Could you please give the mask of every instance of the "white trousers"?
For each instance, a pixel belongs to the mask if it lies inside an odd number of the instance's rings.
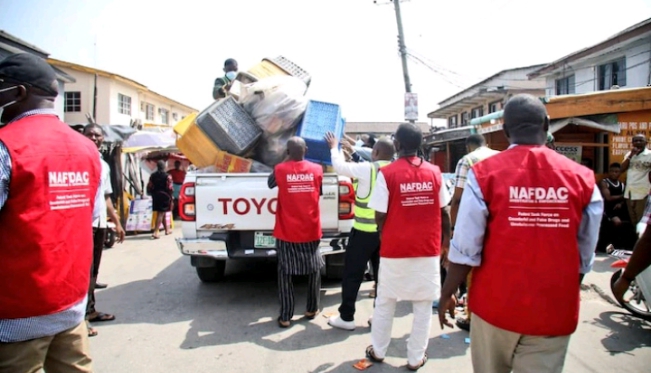
[[[412,328],[407,346],[408,350],[408,361],[409,365],[416,366],[421,363],[428,345],[432,316],[432,304],[433,300],[426,300],[424,301],[412,301],[413,313],[413,321]],[[379,293],[376,299],[372,322],[371,335],[374,352],[377,358],[384,358],[391,340],[392,328],[397,299],[384,297]]]

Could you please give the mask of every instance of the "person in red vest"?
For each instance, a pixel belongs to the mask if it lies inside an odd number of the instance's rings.
[[[25,53],[12,55],[0,62],[0,121],[4,124],[0,130],[0,373],[35,372],[42,369],[47,373],[92,371],[86,324],[84,320],[92,259],[93,236],[90,229],[86,229],[100,214],[97,201],[103,197],[99,189],[101,174],[100,158],[96,146],[89,140],[58,119],[53,106],[59,91],[55,72],[42,58]]]
[[[468,173],[448,258],[450,263],[439,306],[440,325],[452,327],[442,311],[472,268],[474,285],[470,288],[470,309],[473,319],[471,331],[471,354],[474,371],[483,373],[530,372],[562,372],[571,333],[576,330],[579,316],[580,286],[583,276],[591,270],[603,209],[603,201],[592,171],[545,146],[549,120],[544,104],[537,98],[530,95],[516,95],[509,100],[504,110],[503,129],[511,145],[508,149],[474,165]]]
[[[440,256],[442,248],[449,246],[450,234],[450,218],[447,209],[449,194],[444,186],[440,169],[417,156],[423,138],[421,130],[415,124],[400,124],[393,141],[400,159],[380,169],[368,208],[374,209],[378,230],[381,235],[379,279],[371,333],[372,343],[366,350],[367,358],[382,363],[391,340],[392,326],[397,300],[411,301],[414,315],[412,329],[408,343],[408,369],[417,370],[427,362],[426,352],[431,324],[432,302],[440,296]]]
[[[280,315],[277,320],[280,327],[285,328],[290,326],[290,321],[294,314],[294,296],[292,275],[309,275],[308,286],[307,308],[304,316],[311,320],[318,314],[321,282],[320,270],[324,263],[319,250],[320,240],[322,236],[319,205],[322,188],[323,170],[321,166],[304,159],[307,148],[304,140],[299,137],[291,137],[287,143],[287,160],[277,165],[267,181],[270,189],[278,187],[278,196],[275,225],[273,235],[276,239],[278,262],[278,281],[280,305]]]

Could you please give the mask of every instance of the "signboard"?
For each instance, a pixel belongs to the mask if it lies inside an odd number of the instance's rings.
[[[620,134],[611,134],[609,137],[609,162],[622,162],[626,153],[632,148],[632,137],[638,134],[644,134],[648,140],[651,138],[651,110],[646,111],[640,111],[624,113],[621,113],[617,115],[621,131]]]
[[[554,148],[558,153],[562,154],[578,163],[581,163],[582,155],[582,146],[578,145],[558,145]]]
[[[405,109],[405,120],[414,120],[414,121],[418,120],[418,98],[416,93],[405,93],[404,105]]]

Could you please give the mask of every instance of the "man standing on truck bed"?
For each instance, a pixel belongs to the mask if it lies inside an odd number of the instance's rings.
[[[373,162],[351,163],[344,160],[338,149],[338,140],[330,131],[326,136],[326,140],[331,150],[331,157],[333,168],[337,174],[354,178],[358,180],[354,212],[355,216],[345,255],[344,272],[342,283],[342,302],[339,308],[339,316],[334,316],[329,319],[328,324],[336,328],[347,330],[355,330],[354,320],[355,306],[359,289],[363,280],[368,261],[371,260],[376,287],[379,262],[380,239],[375,220],[375,211],[368,207],[368,203],[375,184],[379,169],[389,164],[395,152],[394,146],[391,140],[387,138],[381,138],[375,142],[371,156]]]
[[[224,63],[223,72],[224,70],[225,75],[221,77],[216,78],[213,89],[213,98],[216,100],[226,97],[226,89],[231,83],[237,75],[238,69],[238,64],[235,59],[229,58]]]
[[[278,198],[275,225],[273,235],[276,239],[278,263],[278,279],[280,307],[280,315],[277,320],[280,327],[287,329],[294,314],[294,293],[292,275],[309,275],[306,318],[313,319],[318,313],[321,281],[319,272],[324,263],[318,248],[322,234],[320,218],[320,199],[323,177],[323,170],[321,166],[304,159],[307,148],[304,140],[299,137],[291,137],[287,143],[287,160],[277,165],[267,181],[270,189],[278,187]]]

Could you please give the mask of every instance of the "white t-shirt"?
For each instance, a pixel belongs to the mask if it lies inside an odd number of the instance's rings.
[[[112,189],[110,175],[110,167],[104,160],[100,158],[101,168],[101,175],[100,190],[103,191],[99,196],[96,203],[100,207],[96,207],[99,209],[99,218],[93,221],[93,228],[107,228],[107,212],[106,197],[112,194]]]
[[[651,189],[651,184],[648,179],[648,175],[651,170],[651,150],[645,148],[641,153],[635,156],[630,160],[626,180],[625,198],[632,200],[641,200],[646,198]],[[625,157],[629,156],[631,152],[628,152]]]
[[[440,297],[440,257],[400,258],[389,258],[381,257],[380,262],[378,289],[378,297],[384,297],[394,299],[410,301],[432,301]],[[371,209],[384,213],[388,212],[389,193],[385,178],[381,172],[377,176],[377,181],[369,203]],[[442,184],[439,192],[440,206],[445,208],[450,200],[450,196],[446,187]],[[440,210],[431,212],[440,214]]]

